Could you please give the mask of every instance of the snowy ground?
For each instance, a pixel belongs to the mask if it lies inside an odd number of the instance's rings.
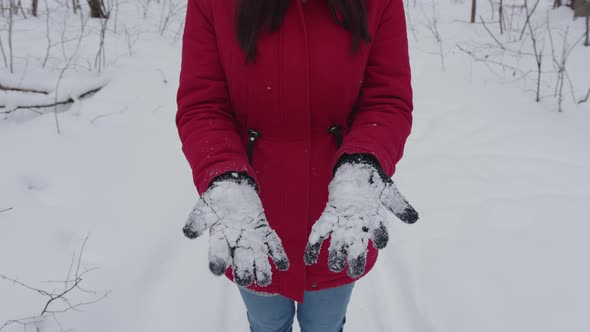
[[[410,37],[415,96],[415,125],[394,180],[421,214],[421,221],[411,226],[400,223],[391,225],[391,240],[373,271],[357,283],[348,314],[347,331],[477,332],[518,332],[589,331],[590,285],[588,208],[590,201],[590,103],[575,105],[568,96],[563,112],[558,114],[554,97],[535,104],[532,83],[500,78],[454,46],[457,42],[486,37],[486,32],[456,20],[468,16],[468,4],[445,0],[439,2],[439,28],[444,41],[445,71],[441,71],[439,49],[416,9],[413,23],[418,38]],[[217,278],[207,271],[207,242],[185,240],[180,231],[196,198],[187,164],[181,152],[174,122],[180,43],[174,40],[175,26],[161,37],[157,27],[160,16],[147,23],[140,19],[144,27],[134,46],[134,56],[129,56],[125,37],[108,39],[107,86],[97,94],[74,105],[71,110],[58,113],[61,135],[56,134],[54,113],[40,115],[23,109],[0,118],[0,212],[0,231],[0,274],[42,288],[63,287],[41,281],[65,279],[73,252],[79,249],[86,234],[91,233],[83,257],[85,268],[98,268],[85,276],[83,286],[97,294],[81,294],[73,300],[91,299],[109,292],[104,300],[58,317],[63,329],[89,332],[208,331],[246,331],[247,325],[244,308],[236,288],[224,278]],[[0,322],[38,314],[45,303],[40,295],[0,279]],[[37,64],[26,65],[26,58],[44,58],[44,20],[17,22],[21,34],[39,38],[39,51],[22,41],[16,69],[28,73],[27,81],[35,81]],[[571,72],[579,97],[590,84],[590,68],[579,65]],[[572,62],[581,64],[590,58],[590,48],[579,48],[572,55]],[[93,59],[94,47],[82,47],[80,59]],[[41,331],[59,331],[56,323],[50,319]],[[59,72],[59,61],[55,60],[44,72]],[[0,104],[16,98],[0,93]],[[23,331],[21,325],[10,325],[6,331]],[[0,74],[5,80],[13,79],[2,67]],[[566,20],[566,9],[556,14]]]

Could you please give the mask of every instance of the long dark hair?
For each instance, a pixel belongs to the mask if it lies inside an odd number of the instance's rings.
[[[235,21],[236,36],[239,45],[246,55],[246,62],[255,60],[257,48],[256,46],[258,34],[260,29],[267,29],[270,31],[274,31],[280,28],[282,22],[290,1],[301,1],[299,0],[238,0],[238,5],[236,6]],[[338,23],[351,32],[352,38],[351,51],[356,53],[362,39],[370,43],[370,36],[368,31],[367,12],[365,4],[365,0],[312,0],[315,1],[327,1],[332,11],[333,16],[337,23]]]

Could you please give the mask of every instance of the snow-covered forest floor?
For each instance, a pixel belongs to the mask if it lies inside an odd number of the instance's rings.
[[[588,263],[590,224],[590,102],[582,102],[590,86],[590,47],[583,47],[584,23],[567,8],[551,9],[553,0],[529,1],[530,25],[525,24],[526,8],[510,6],[524,1],[506,1],[504,33],[499,33],[498,15],[488,2],[478,2],[478,24],[468,24],[470,0],[412,0],[407,10],[415,97],[414,127],[394,180],[421,214],[421,220],[411,227],[400,222],[390,225],[391,240],[373,271],[358,282],[348,311],[346,331],[479,332],[519,332],[590,331],[590,267]],[[247,331],[246,313],[236,288],[224,278],[216,278],[207,270],[207,240],[187,241],[180,231],[197,197],[187,164],[181,152],[174,119],[185,1],[121,1],[105,29],[104,52],[97,58],[100,42],[101,20],[81,18],[55,0],[40,3],[39,18],[15,15],[13,29],[13,73],[0,61],[0,85],[45,90],[47,94],[0,91],[0,163],[0,323],[41,314],[48,298],[11,280],[57,294],[72,286],[81,246],[88,235],[80,262],[81,288],[67,293],[70,304],[56,298],[48,310],[79,309],[47,315],[42,324],[8,324],[3,331],[82,331],[86,332],[213,331]],[[71,98],[76,102],[55,108],[25,108],[32,105]],[[537,59],[542,58],[541,101],[536,103]],[[0,35],[6,48],[8,17],[0,16]],[[82,93],[102,87],[97,93],[78,99]]]

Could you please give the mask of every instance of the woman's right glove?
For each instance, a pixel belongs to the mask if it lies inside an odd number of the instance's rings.
[[[280,239],[274,230],[270,228],[257,192],[254,180],[245,173],[237,172],[230,172],[215,178],[208,189],[202,195],[191,212],[183,231],[186,237],[193,239],[201,235],[208,229],[210,234],[209,251],[209,268],[216,275],[222,275],[231,264],[235,282],[239,285],[245,287],[251,285],[254,281],[260,286],[268,286],[272,280],[271,266],[267,258],[270,256],[278,270],[288,270],[289,262]]]

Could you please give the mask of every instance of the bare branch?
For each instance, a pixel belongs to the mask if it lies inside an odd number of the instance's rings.
[[[0,278],[11,282],[30,290],[37,292],[42,295],[45,296],[50,296],[52,295],[43,290],[32,287],[21,282],[15,279],[7,277],[7,276],[0,274]]]
[[[490,31],[482,17],[480,15],[480,20],[482,23],[484,27],[488,33],[494,40],[499,46],[502,50],[504,50],[506,49],[502,43],[496,38],[494,34]]]
[[[476,62],[480,62],[486,64],[492,64],[497,66],[505,70],[508,70],[513,72],[516,73],[522,72],[520,68],[513,66],[508,65],[504,63],[493,60],[486,57],[482,57],[478,56],[473,52],[466,49],[457,43],[456,45],[459,49],[460,50],[465,53],[472,57]]]
[[[76,99],[80,99],[97,92],[101,90],[105,86],[100,86],[102,87],[95,88],[87,91],[80,94],[74,98],[70,97],[66,99],[53,102],[49,103],[42,104],[20,105],[12,109],[8,109],[7,111],[0,112],[0,114],[4,113],[7,114],[19,109],[43,108],[53,107],[66,104],[73,103]],[[0,105],[0,109],[7,107],[4,105]]]
[[[0,84],[0,90],[6,91],[10,91],[25,92],[42,94],[46,95],[50,93],[47,91],[40,90],[28,88],[15,87],[9,86],[4,85]]]

